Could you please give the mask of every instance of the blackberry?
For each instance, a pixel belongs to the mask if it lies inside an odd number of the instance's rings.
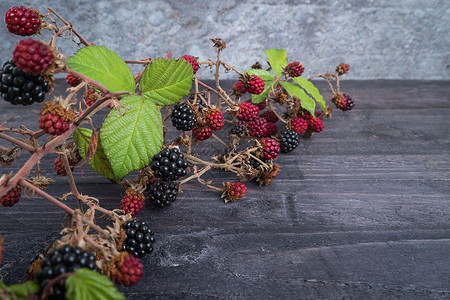
[[[186,175],[187,171],[188,164],[183,155],[178,148],[165,148],[154,156],[152,160],[151,168],[154,172],[155,177],[164,180],[176,180]]]
[[[37,76],[30,73],[25,73],[11,61],[7,61],[3,65],[2,69],[0,71],[0,87],[1,97],[5,100],[13,104],[31,105],[35,102],[42,102],[45,98],[45,94],[50,91],[50,86],[48,82],[47,83],[41,75]]]
[[[92,270],[96,270],[96,255],[86,251],[79,247],[73,247],[67,244],[59,248],[50,252],[41,262],[41,269],[37,274],[37,279],[40,284],[42,289],[46,286],[48,280],[55,278],[64,273],[73,272],[81,268],[87,268]],[[65,299],[65,282],[58,282],[53,287],[53,293],[46,299]]]
[[[281,132],[279,136],[280,138],[280,146],[281,152],[285,153],[289,152],[293,150],[298,146],[299,142],[299,137],[298,133],[292,130],[286,129]]]
[[[178,130],[189,131],[193,129],[197,121],[197,116],[196,118],[195,112],[187,103],[183,103],[183,104],[175,106],[171,114],[172,125]]]
[[[150,187],[149,196],[149,200],[157,206],[162,208],[165,207],[170,206],[170,204],[176,200],[178,194],[179,188],[179,184],[173,181],[163,181],[158,178]]]
[[[142,257],[153,252],[153,243],[156,241],[153,237],[154,233],[145,222],[139,221],[135,219],[135,220],[125,222],[122,227],[126,232],[126,238],[122,246],[122,251],[126,251],[135,257]]]
[[[241,120],[233,124],[232,128],[230,130],[230,134],[234,134],[238,136],[243,136],[246,132],[247,126],[247,122]]]
[[[346,104],[344,109],[342,110],[346,111],[350,110],[354,107],[355,103],[354,105],[354,100],[348,95],[347,94],[343,94],[343,96],[344,96],[346,100]]]

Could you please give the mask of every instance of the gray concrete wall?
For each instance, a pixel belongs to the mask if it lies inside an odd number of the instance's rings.
[[[351,65],[351,71],[346,77],[350,79],[450,79],[450,0],[444,0],[300,0],[208,1],[178,0],[158,1],[131,1],[117,0],[77,1],[73,0],[23,1],[1,0],[0,7],[2,12],[15,5],[33,6],[45,14],[47,7],[52,7],[68,20],[91,42],[106,46],[125,59],[136,59],[161,56],[171,50],[176,58],[188,53],[200,57],[201,61],[215,56],[209,37],[222,37],[227,43],[227,48],[223,54],[223,59],[240,69],[248,68],[256,61],[265,61],[264,50],[271,47],[286,48],[290,61],[299,61],[306,66],[305,75],[332,70],[342,61]],[[20,37],[10,34],[3,25],[0,30],[0,55],[2,61],[7,61]],[[75,49],[69,41],[59,44],[68,56],[72,55]],[[211,72],[203,69],[198,76],[202,78],[211,78]]]

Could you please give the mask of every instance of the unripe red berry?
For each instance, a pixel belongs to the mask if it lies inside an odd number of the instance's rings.
[[[41,17],[38,11],[33,9],[27,8],[23,6],[15,6],[8,9],[5,13],[5,23],[8,31],[14,34],[24,36],[28,36],[33,35],[39,33],[42,21],[41,22]]]

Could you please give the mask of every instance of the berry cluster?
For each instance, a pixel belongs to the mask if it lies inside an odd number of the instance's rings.
[[[144,195],[140,192],[134,191],[133,189],[129,188],[126,192],[125,196],[122,199],[120,205],[121,209],[125,211],[125,213],[130,214],[134,216],[139,213],[144,206],[145,204],[145,199]]]
[[[193,129],[192,132],[193,136],[199,141],[203,141],[206,140],[212,136],[212,131],[211,127],[207,126],[201,126],[197,124]]]
[[[113,266],[112,270],[109,275],[113,281],[120,285],[127,286],[133,286],[142,278],[143,274],[143,266],[138,257],[134,257],[126,252],[122,252],[119,256],[117,261],[113,261]]]
[[[36,10],[23,7],[24,6],[14,6],[7,10],[5,14],[5,21],[8,31],[14,34],[24,36],[28,36],[33,35],[39,33],[41,25],[41,19],[40,15]]]
[[[193,129],[197,121],[197,118],[194,110],[190,107],[188,103],[184,103],[175,106],[171,114],[172,125],[178,130],[187,131],[189,131]]]
[[[96,259],[95,255],[86,251],[79,247],[73,247],[67,244],[57,249],[52,251],[41,261],[41,269],[37,274],[37,279],[40,284],[42,289],[47,285],[48,280],[55,278],[64,273],[73,272],[81,268],[87,268],[92,270],[96,270]],[[65,299],[65,287],[64,282],[58,282],[53,286],[51,295],[48,299]]]
[[[354,100],[349,96],[345,94],[335,94],[332,99],[332,101],[336,106],[337,108],[342,110],[343,111],[347,111],[353,109],[354,105]]]
[[[298,146],[299,142],[299,135],[296,131],[287,129],[285,129],[279,134],[280,142],[280,148],[281,152],[285,153],[289,152],[293,150]]]
[[[73,112],[57,103],[50,102],[46,102],[41,109],[41,116],[39,120],[39,127],[46,133],[53,135],[60,135],[67,131],[70,126],[70,122],[72,122],[75,116]]]
[[[22,189],[20,186],[16,186],[10,190],[4,195],[0,198],[0,204],[4,206],[5,207],[10,207],[18,203],[20,198]]]
[[[265,84],[263,80],[258,76],[254,75],[250,75],[250,78],[248,79],[243,79],[243,84],[247,92],[248,92],[251,94],[261,94],[264,90]]]
[[[266,160],[274,159],[279,156],[278,155],[280,152],[280,144],[275,140],[271,138],[267,137],[260,139],[260,142],[263,148],[263,150],[261,154],[261,159]]]
[[[49,50],[48,46],[41,42],[30,39],[22,40],[18,43],[13,52],[13,60],[17,67],[21,69],[26,73],[31,73],[35,75],[41,74],[47,70],[52,66],[53,60],[53,54]]]
[[[291,77],[297,77],[301,76],[304,71],[304,68],[302,64],[298,62],[294,62],[287,64],[287,66],[285,68],[285,73]]]
[[[178,195],[179,191],[179,184],[173,181],[165,181],[158,179],[153,182],[149,189],[149,200],[155,205],[162,208],[172,205],[170,204],[175,201]]]
[[[165,148],[157,154],[153,156],[152,161],[151,168],[154,172],[155,177],[162,180],[176,180],[186,175],[187,171],[188,164],[185,159],[183,153],[180,152],[178,148],[174,147],[175,148]]]
[[[225,201],[229,201],[234,202],[241,198],[245,196],[247,189],[247,188],[244,183],[240,182],[227,182],[225,183],[224,184],[224,192],[222,196],[223,197],[225,198]]]
[[[199,65],[196,58],[192,56],[188,55],[185,55],[181,57],[186,60],[186,61],[190,63],[193,69],[193,72],[195,75],[199,68]]]
[[[44,101],[46,93],[50,91],[50,86],[41,75],[36,76],[30,73],[25,73],[11,61],[8,61],[4,63],[0,73],[1,87],[0,85],[1,96],[3,99],[13,104],[29,105],[35,102],[40,102]]]
[[[206,116],[207,122],[209,127],[213,130],[220,130],[225,124],[225,120],[222,112],[218,109],[213,109],[208,111],[207,110]]]
[[[126,251],[135,257],[142,257],[153,252],[153,243],[156,241],[153,237],[154,233],[145,222],[139,221],[135,219],[135,220],[125,222],[122,227],[126,232],[126,238],[122,245],[122,251]]]
[[[245,103],[241,103],[240,106],[239,113],[237,117],[241,120],[246,121],[252,121],[258,116],[259,112],[259,108],[255,105],[250,103],[244,102]]]

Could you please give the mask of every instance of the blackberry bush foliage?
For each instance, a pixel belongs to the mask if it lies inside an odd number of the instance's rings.
[[[308,138],[323,131],[332,111],[311,79],[322,78],[329,84],[333,97],[328,101],[344,112],[355,107],[352,97],[340,91],[339,78],[351,69],[341,62],[334,73],[322,73],[307,78],[303,76],[306,66],[296,61],[289,63],[286,50],[273,48],[265,51],[265,57],[256,58],[269,64],[255,63],[251,69],[239,70],[221,59],[221,53],[226,50],[226,42],[219,38],[212,39],[216,59],[205,59],[187,55],[174,59],[169,52],[160,58],[137,60],[124,60],[106,47],[88,41],[66,20],[50,8],[44,15],[34,8],[11,7],[5,14],[5,24],[8,32],[28,38],[19,41],[11,53],[11,60],[4,62],[0,70],[0,97],[13,104],[35,105],[34,109],[40,111],[33,128],[0,126],[0,138],[13,144],[9,147],[0,146],[0,163],[5,167],[9,166],[25,151],[32,155],[19,169],[5,170],[0,178],[0,203],[8,209],[16,209],[25,203],[15,206],[21,197],[39,195],[67,213],[61,237],[31,263],[28,272],[31,280],[24,284],[25,293],[51,299],[63,298],[74,299],[76,292],[94,300],[102,290],[119,298],[123,297],[114,287],[113,283],[128,286],[136,284],[142,277],[145,269],[139,258],[151,253],[154,248],[154,234],[146,222],[133,219],[142,210],[171,206],[188,182],[194,180],[208,188],[221,192],[225,202],[235,202],[252,191],[245,182],[253,180],[262,185],[267,185],[276,178],[283,166],[276,163],[280,154],[294,151],[302,138]],[[124,185],[126,191],[117,197],[116,210],[106,210],[97,198],[79,193],[74,171],[78,163],[87,165],[113,183]],[[56,176],[63,175],[68,181],[68,191],[61,198],[74,197],[79,203],[75,209],[44,190],[55,180],[43,176],[39,162],[42,156],[58,154],[52,161]],[[234,173],[237,180],[225,182],[206,181],[201,177],[212,168]],[[66,77],[67,95],[52,94],[55,73]],[[59,45],[61,37],[71,36],[79,49],[70,57]],[[219,77],[223,72],[235,74],[233,87],[228,91],[223,88]],[[213,69],[215,86],[210,86],[198,78],[203,69]],[[212,142],[223,148],[211,157],[203,157],[205,144],[209,147]],[[100,122],[92,116],[105,109],[107,116]],[[0,295],[15,291],[0,282]],[[129,64],[137,64],[143,68],[133,76]],[[95,220],[99,215],[108,217],[109,225]],[[175,138],[167,140],[170,122]],[[0,249],[3,253],[3,238]]]

